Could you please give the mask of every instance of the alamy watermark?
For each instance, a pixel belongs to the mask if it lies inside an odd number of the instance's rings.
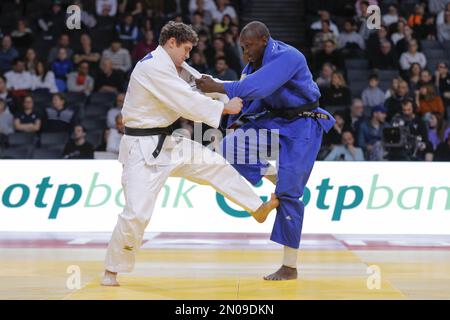
[[[77,5],[70,5],[69,7],[68,5],[66,12],[67,16],[66,21],[66,26],[69,30],[73,30],[77,29],[77,30],[81,29],[81,8]]]
[[[367,28],[371,30],[376,29],[380,29],[381,27],[381,11],[379,6],[377,5],[369,5],[367,9],[367,19],[366,24]]]

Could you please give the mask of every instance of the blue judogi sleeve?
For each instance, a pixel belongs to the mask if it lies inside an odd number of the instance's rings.
[[[229,98],[239,97],[245,100],[250,100],[263,99],[270,95],[293,77],[297,73],[302,62],[297,55],[296,55],[288,51],[279,55],[256,71],[246,76],[241,81],[225,82],[224,84],[224,88]]]

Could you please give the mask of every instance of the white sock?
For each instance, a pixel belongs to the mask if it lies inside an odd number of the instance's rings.
[[[298,249],[296,249],[286,246],[284,246],[283,263],[283,265],[293,268],[296,268],[297,266],[297,261]]]

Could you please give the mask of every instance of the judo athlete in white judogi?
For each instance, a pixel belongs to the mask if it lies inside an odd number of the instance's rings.
[[[264,203],[239,174],[223,157],[198,143],[180,136],[172,135],[171,124],[181,117],[206,124],[218,128],[222,114],[238,114],[243,106],[240,98],[235,98],[226,103],[212,99],[194,90],[180,77],[178,73],[197,39],[195,32],[188,26],[181,23],[169,22],[161,31],[160,46],[137,63],[131,75],[122,111],[125,133],[120,143],[119,160],[123,165],[122,182],[125,199],[125,208],[119,216],[108,247],[105,262],[105,274],[101,285],[118,286],[116,277],[118,272],[130,272],[134,268],[136,252],[140,247],[145,230],[150,220],[158,194],[169,176],[182,177],[198,183],[210,185],[229,199],[246,210],[259,222],[263,222],[271,210],[278,206],[278,201],[274,195],[269,201]]]

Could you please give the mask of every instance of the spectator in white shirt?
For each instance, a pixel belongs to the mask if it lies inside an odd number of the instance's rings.
[[[129,71],[132,65],[131,61],[131,57],[129,51],[122,47],[120,40],[116,39],[112,41],[110,48],[104,50],[102,54],[102,60],[107,58],[111,59],[113,66],[113,70],[120,70],[124,72]]]
[[[443,10],[438,13],[436,17],[436,25],[439,25],[444,23],[445,21],[445,11],[450,11],[450,2],[448,2]]]
[[[123,115],[119,114],[115,117],[115,128],[111,128],[107,130],[106,130],[105,134],[106,144],[106,151],[118,154],[119,150],[120,142],[124,132],[124,126],[122,120],[122,116]]]
[[[237,24],[238,22],[238,18],[235,9],[231,6],[229,5],[227,0],[218,0],[217,3],[217,9],[213,14],[213,18],[216,24],[222,22],[223,17],[226,15],[230,16],[231,19],[233,23]]]
[[[33,90],[46,89],[51,93],[57,93],[58,91],[56,84],[55,76],[52,70],[49,70],[47,66],[42,61],[38,61],[35,67],[35,73],[33,76]]]
[[[125,94],[124,93],[120,93],[116,96],[115,105],[115,106],[109,110],[108,109],[107,118],[107,127],[110,128],[114,128],[116,125],[116,116],[120,114],[123,107],[124,102],[125,98]]]
[[[437,36],[439,41],[441,42],[450,41],[450,11],[445,11],[445,16],[444,23],[437,25]]]
[[[392,4],[392,5],[389,6],[387,14],[383,15],[382,20],[384,25],[389,26],[393,24],[398,22],[399,18],[398,13],[396,6]]]
[[[329,12],[325,10],[320,10],[319,13],[320,19],[311,24],[310,28],[314,30],[321,30],[322,28],[322,21],[327,20],[325,21],[329,21],[330,26],[330,30],[336,35],[337,38],[339,35],[339,30],[337,26],[330,20],[330,16]]]
[[[8,90],[31,90],[33,87],[33,78],[30,72],[26,71],[24,61],[19,58],[16,58],[13,66],[13,70],[9,71],[4,75],[7,80],[7,86]]]
[[[98,16],[107,16],[114,17],[117,13],[118,4],[117,0],[96,0],[96,12]]]
[[[403,53],[402,54],[400,58],[400,65],[402,70],[409,70],[410,67],[412,63],[418,63],[422,68],[422,69],[426,67],[427,62],[426,58],[424,54],[420,52],[418,52],[418,45],[416,40],[411,40],[409,43],[408,51]]]

